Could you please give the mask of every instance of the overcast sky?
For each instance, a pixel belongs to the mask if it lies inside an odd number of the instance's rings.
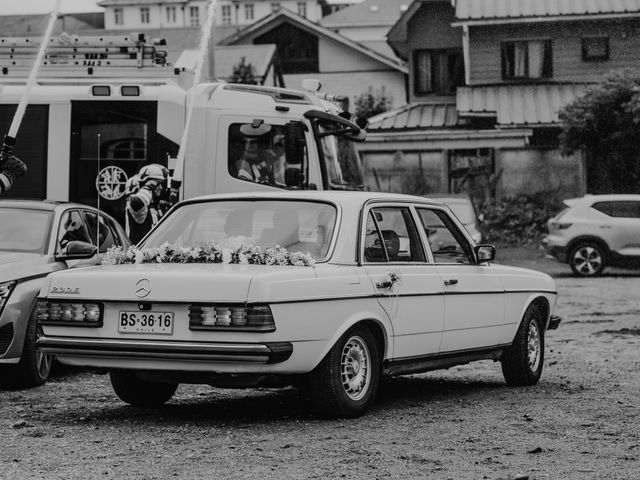
[[[0,0],[0,15],[40,14],[50,13],[56,4],[56,0]],[[97,5],[97,0],[61,0],[60,9],[61,13],[74,13],[97,12],[105,10]]]

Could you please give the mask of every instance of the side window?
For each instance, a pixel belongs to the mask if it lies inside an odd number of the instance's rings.
[[[640,218],[640,202],[628,201],[612,201],[610,202],[599,202],[592,205],[592,208],[612,217],[621,218]]]
[[[473,263],[472,249],[463,234],[447,214],[443,210],[419,208],[418,211],[427,238],[436,263],[458,263],[469,264]]]
[[[376,262],[386,261],[393,262],[425,262],[424,251],[420,242],[416,227],[413,221],[410,209],[406,207],[382,207],[372,209],[368,217],[365,241],[365,260]]]
[[[87,227],[82,216],[78,210],[72,210],[64,213],[61,219],[57,240],[56,252],[61,252],[66,248],[69,242],[74,240],[92,243]]]
[[[281,125],[274,125],[261,123],[257,126],[250,124],[233,123],[229,126],[228,165],[230,175],[236,178],[250,182],[270,185],[282,188],[301,188],[304,170],[307,163],[306,158],[306,149],[301,150],[302,158],[287,158],[285,146],[285,127]]]
[[[110,247],[121,244],[115,235],[111,227],[104,216],[100,215],[100,222],[98,226],[97,221],[97,215],[93,212],[85,211],[85,215],[92,244],[96,245],[96,236],[99,235],[99,253],[105,253]]]

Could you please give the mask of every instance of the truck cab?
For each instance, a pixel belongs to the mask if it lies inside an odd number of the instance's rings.
[[[318,190],[364,190],[363,173],[355,142],[364,140],[363,124],[358,125],[333,102],[309,92],[248,85],[211,83],[194,86],[187,95],[187,103],[192,109],[183,160],[177,162],[175,176],[182,179],[182,198],[188,198],[202,194],[268,190],[272,188]]]

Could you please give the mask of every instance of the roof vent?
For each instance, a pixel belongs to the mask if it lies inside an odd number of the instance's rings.
[[[400,11],[402,12],[406,12],[408,8],[408,5],[404,4],[403,3],[400,7]]]
[[[376,5],[371,5],[370,10],[371,12],[376,13],[379,11],[379,7]]]

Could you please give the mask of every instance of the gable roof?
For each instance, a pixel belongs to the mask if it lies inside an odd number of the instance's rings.
[[[261,19],[226,38],[221,41],[219,45],[233,45],[241,42],[244,38],[264,32],[276,27],[284,23],[289,23],[295,26],[318,36],[324,36],[394,69],[406,74],[408,73],[408,69],[398,60],[378,52],[362,44],[337,33],[330,29],[311,21],[292,12],[286,9],[281,9]]]
[[[447,103],[414,103],[373,116],[369,120],[367,131],[372,133],[374,132],[392,130],[407,130],[431,128],[453,128],[461,125],[459,119],[455,103],[451,102]]]
[[[640,0],[455,0],[456,16],[462,23],[485,23],[498,20],[507,21],[538,21],[552,19],[569,19],[582,17],[625,16],[631,14],[640,14]]]
[[[322,18],[319,23],[326,27],[334,28],[338,27],[355,26],[359,27],[376,25],[383,26],[392,26],[408,8],[413,0],[366,0],[360,3],[355,4],[339,10]]]
[[[245,57],[245,62],[255,68],[256,75],[262,79],[268,74],[270,68],[274,61],[276,53],[276,45],[270,44],[263,44],[261,45],[245,45],[219,46],[215,48],[214,59],[214,70],[216,78],[226,80],[232,75],[234,66],[238,64]],[[180,56],[174,65],[179,68],[185,68],[189,70],[195,70],[196,62],[199,56],[199,51],[196,49],[186,49]]]
[[[457,91],[457,109],[460,116],[495,116],[499,126],[542,125],[557,125],[559,120],[558,113],[560,109],[587,91],[589,84],[537,84],[533,85],[508,85],[465,87],[459,87]]]

